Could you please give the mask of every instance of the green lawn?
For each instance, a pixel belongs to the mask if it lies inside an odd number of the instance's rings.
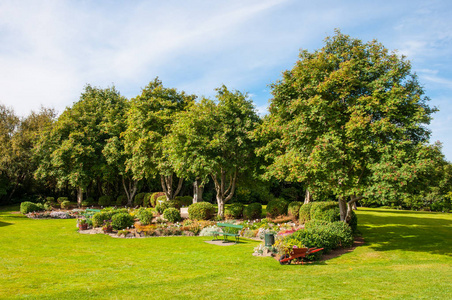
[[[361,209],[357,212],[360,224],[359,228],[367,243],[353,252],[325,262],[309,265],[296,265],[282,266],[273,258],[258,258],[251,255],[257,242],[248,241],[234,246],[222,247],[204,243],[205,237],[179,237],[135,239],[116,239],[101,235],[82,235],[77,233],[75,220],[32,220],[10,212],[13,208],[0,210],[0,298],[63,299],[83,299],[87,298],[106,299],[185,299],[189,298],[204,299],[356,299],[409,299],[414,298],[435,299],[448,299],[452,293],[452,215],[448,214],[369,209]]]

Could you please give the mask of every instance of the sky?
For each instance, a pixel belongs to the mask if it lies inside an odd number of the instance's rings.
[[[407,57],[431,101],[430,105],[440,108],[429,126],[432,142],[441,141],[446,159],[452,162],[452,107],[451,103],[452,81],[452,1],[416,0],[347,1],[261,0],[233,1],[208,0],[128,1],[108,0],[86,1],[42,1],[0,0],[0,104],[13,108],[17,115],[26,116],[32,111],[38,111],[41,106],[53,108],[60,113],[77,101],[87,84],[101,88],[113,86],[129,99],[139,95],[144,87],[157,76],[162,80],[163,85],[200,96],[213,97],[217,88],[224,84],[229,88],[248,93],[260,114],[265,114],[271,94],[269,85],[280,79],[282,71],[293,68],[301,48],[312,51],[323,47],[325,37],[334,35],[335,29],[365,42],[376,39],[387,48]]]

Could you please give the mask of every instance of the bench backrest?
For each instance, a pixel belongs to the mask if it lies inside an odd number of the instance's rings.
[[[237,228],[242,229],[243,227],[242,225],[238,225],[227,223],[217,223],[217,226],[222,227],[226,227]]]

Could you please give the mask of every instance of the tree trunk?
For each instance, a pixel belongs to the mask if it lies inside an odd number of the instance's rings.
[[[304,204],[310,203],[312,201],[312,197],[311,194],[307,188],[306,190],[304,202]]]
[[[203,188],[202,181],[198,178],[197,177],[193,184],[193,188],[194,194],[193,199],[193,203],[201,202],[202,200]]]
[[[235,192],[237,175],[237,171],[236,169],[232,175],[230,175],[229,184],[227,189],[225,189],[226,185],[226,172],[221,168],[219,182],[218,179],[217,174],[210,174],[215,184],[216,196],[218,207],[218,216],[224,218],[224,205],[231,199]]]
[[[77,190],[77,201],[78,207],[81,207],[81,204],[83,200],[83,191],[82,187],[78,187]]]
[[[174,192],[173,187],[173,175],[170,175],[166,176],[162,175],[161,178],[161,182],[162,188],[165,193],[167,200],[167,201],[172,200],[178,195],[182,187],[183,182],[184,178],[179,178],[178,186]]]
[[[125,182],[125,178],[123,177],[122,176],[122,181],[123,187],[127,197],[127,205],[132,207],[133,199],[137,191],[138,186],[138,182],[137,180],[133,180],[129,181],[128,186],[128,188]]]
[[[357,210],[357,206],[356,202],[353,202],[352,208],[354,209],[352,210]]]
[[[347,214],[347,203],[345,199],[341,197],[339,199],[340,216],[340,220],[346,222]]]

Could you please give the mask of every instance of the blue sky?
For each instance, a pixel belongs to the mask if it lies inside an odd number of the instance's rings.
[[[270,97],[268,85],[279,79],[282,71],[293,67],[300,49],[314,50],[322,47],[324,38],[334,34],[334,28],[340,28],[342,32],[365,41],[376,39],[388,48],[407,56],[431,100],[430,104],[440,109],[430,126],[432,133],[431,140],[444,142],[443,152],[448,160],[452,161],[452,108],[450,103],[452,88],[452,1],[338,1],[254,0],[242,1],[111,1],[10,1],[0,0],[0,103],[12,107],[17,114],[24,116],[43,105],[61,112],[78,99],[85,85],[89,84],[103,88],[113,85],[126,97],[131,98],[139,94],[149,81],[159,76],[165,86],[172,87],[202,96],[214,96],[214,89],[224,84],[230,88],[249,93],[259,111],[264,114]]]

